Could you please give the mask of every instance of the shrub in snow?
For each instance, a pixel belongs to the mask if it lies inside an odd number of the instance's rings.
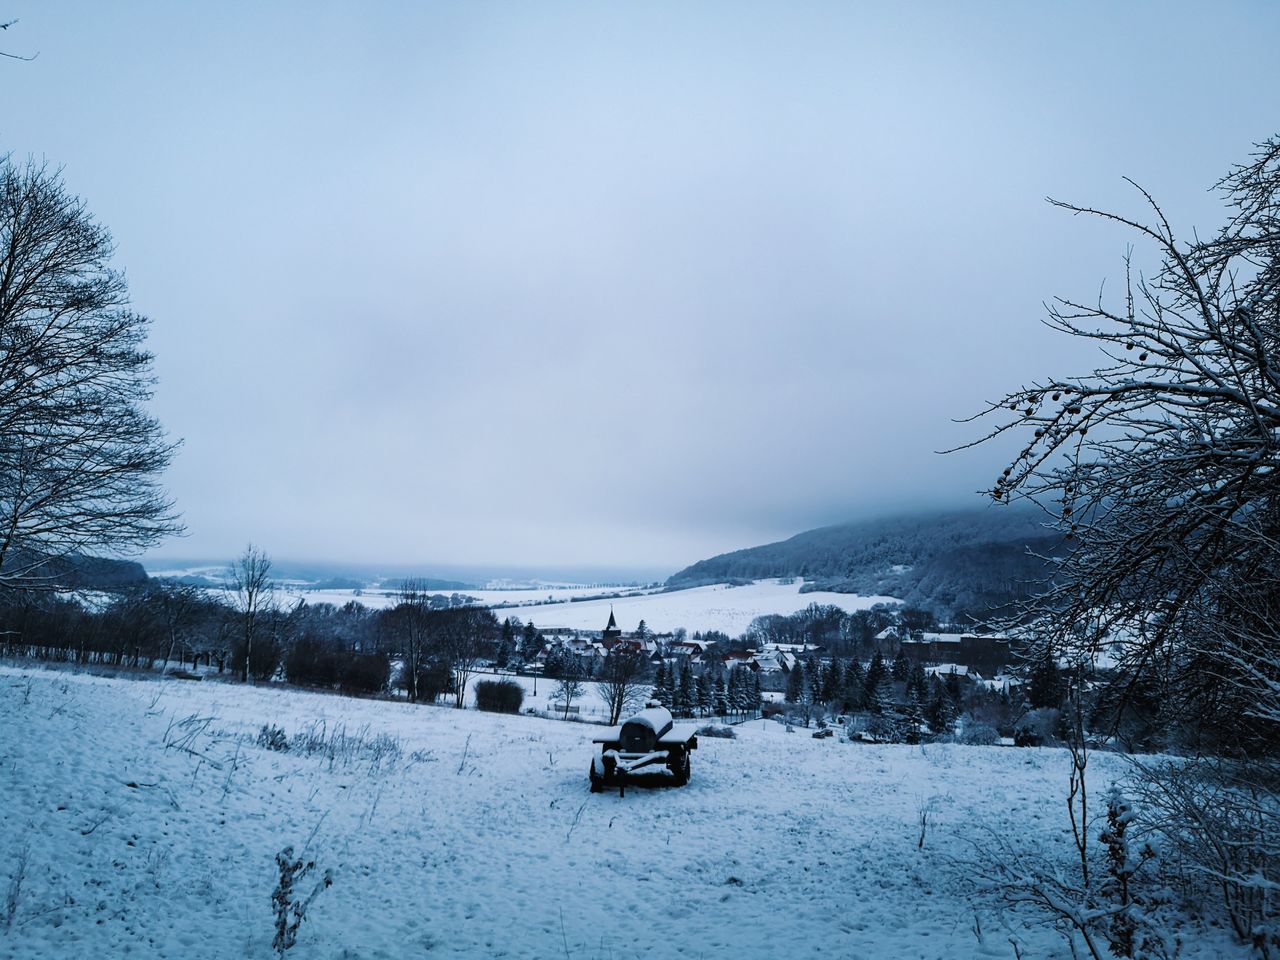
[[[258,746],[278,752],[286,752],[289,748],[289,740],[284,730],[276,725],[262,725],[256,740]]]
[[[1280,788],[1274,774],[1260,776],[1264,766],[1206,758],[1137,764],[1138,775],[1130,785],[1142,805],[1142,829],[1161,838],[1163,874],[1188,901],[1217,906],[1237,937],[1266,957],[1280,956],[1280,864]]]
[[[736,731],[731,727],[724,725],[707,724],[701,727],[697,731],[697,735],[700,736],[713,738],[736,739]]]
[[[1052,744],[1059,739],[1063,724],[1061,711],[1051,708],[1044,708],[1029,711],[1015,729],[1014,736],[1016,746],[1040,746]]]
[[[965,724],[962,732],[958,738],[959,742],[972,745],[995,745],[999,739],[999,734],[995,727],[985,722],[976,721]]]
[[[416,688],[418,702],[433,703],[443,694],[453,693],[455,689],[453,672],[449,663],[442,660],[433,660],[421,665],[417,671]],[[408,689],[407,666],[401,670],[396,684],[404,689]]]
[[[520,712],[523,701],[524,689],[516,682],[507,680],[499,681],[486,681],[480,681],[475,685],[474,696],[477,709],[492,712],[515,714]]]
[[[279,882],[272,895],[272,904],[275,915],[275,935],[271,946],[281,956],[296,943],[298,929],[306,916],[306,911],[321,892],[332,884],[332,873],[327,869],[304,901],[296,891],[297,884],[316,868],[316,862],[293,858],[293,846],[288,846],[275,856],[279,872]]]
[[[271,637],[256,637],[250,649],[249,664],[250,675],[255,681],[264,682],[272,679],[275,675],[280,662],[280,648]],[[243,664],[245,660],[245,643],[242,638],[233,647],[232,663]]]
[[[403,754],[403,746],[400,740],[385,733],[375,735],[370,732],[368,725],[362,725],[351,732],[345,723],[330,727],[325,720],[316,720],[300,730],[288,743],[288,750],[304,756],[318,757],[325,762],[330,770],[365,767],[370,774],[391,767],[400,760]]]
[[[1142,849],[1136,857],[1131,856],[1126,834],[1134,816],[1132,807],[1122,794],[1118,786],[1113,786],[1107,795],[1107,809],[1106,824],[1099,838],[1106,848],[1107,864],[1107,877],[1102,890],[1115,905],[1107,933],[1111,951],[1115,956],[1132,958],[1138,921],[1133,909],[1142,902],[1131,890],[1131,882],[1138,869],[1154,854],[1149,846]]]
[[[353,693],[377,693],[386,688],[390,674],[390,660],[383,653],[361,653],[330,645],[311,637],[305,637],[296,642],[283,661],[286,680],[293,684],[329,688],[337,687]]]

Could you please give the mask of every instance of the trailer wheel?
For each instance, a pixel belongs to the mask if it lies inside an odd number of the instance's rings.
[[[691,763],[690,752],[686,749],[682,749],[671,761],[669,768],[674,776],[675,784],[679,786],[687,785],[691,776]]]
[[[597,773],[596,764],[593,760],[589,770],[590,793],[598,793],[602,792],[604,788],[603,783],[603,777]]]

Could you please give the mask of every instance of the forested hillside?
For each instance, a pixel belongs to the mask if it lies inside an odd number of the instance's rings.
[[[43,558],[38,554],[19,549],[12,551],[8,568],[22,571],[23,582],[54,589],[117,591],[136,587],[147,582],[149,576],[139,562],[76,554]]]
[[[1039,585],[1050,575],[1052,566],[1040,558],[1060,555],[1064,546],[1061,536],[1045,528],[1038,513],[1008,507],[956,512],[908,515],[829,526],[802,533],[784,541],[731,552],[693,564],[669,578],[668,585],[681,587],[738,579],[803,577],[817,589],[896,596],[913,605],[931,608],[941,619],[981,618],[1040,589]]]

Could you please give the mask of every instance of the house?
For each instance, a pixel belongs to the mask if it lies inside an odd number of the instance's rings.
[[[901,641],[900,648],[904,656],[919,663],[930,664],[952,664],[964,667],[993,676],[1016,660],[1016,653],[1009,638],[1004,636],[955,633],[941,633],[921,632]]]
[[[709,644],[701,640],[684,639],[670,644],[667,649],[671,655],[694,664],[699,664],[703,663],[703,657]]]
[[[737,667],[752,667],[756,654],[749,651],[738,650],[725,652],[721,657],[722,666],[727,670]]]

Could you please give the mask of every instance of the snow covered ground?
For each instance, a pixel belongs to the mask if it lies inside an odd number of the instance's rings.
[[[0,672],[0,957],[34,960],[75,957],[270,957],[275,854],[288,844],[334,873],[333,887],[319,894],[290,956],[298,958],[722,958],[833,957],[912,958],[1012,957],[1011,935],[1025,958],[1067,958],[1065,942],[1043,925],[1029,926],[971,896],[965,863],[988,830],[1069,855],[1062,792],[1068,765],[1062,751],[942,746],[858,746],[783,732],[781,725],[754,720],[737,740],[701,739],[688,788],[593,795],[586,790],[592,726],[213,682],[140,681],[10,667]],[[328,756],[273,752],[251,742],[264,722],[369,744]],[[1124,768],[1118,757],[1098,755],[1090,766],[1096,792]],[[1184,951],[1189,959],[1224,955],[1220,936]],[[919,809],[929,803],[935,813],[923,850],[917,849]],[[19,875],[12,926],[6,932],[3,903]]]
[[[474,674],[468,680],[468,693],[465,701],[467,706],[475,705],[475,685],[483,680],[512,681],[518,683],[524,690],[523,710],[530,708],[551,714],[555,705],[564,703],[555,693],[559,681],[548,677],[519,676],[504,672],[500,673],[483,672]],[[598,694],[596,682],[588,680],[583,682],[580,694],[571,702],[570,707],[578,707],[577,716],[581,719],[608,723],[609,711],[604,699]]]
[[[582,585],[549,585],[540,588],[508,589],[427,590],[428,594],[459,594],[475,598],[483,605],[538,605],[546,603],[565,603],[572,598],[597,596],[610,593],[652,593],[654,588],[610,588]],[[301,597],[309,603],[326,602],[341,606],[353,600],[373,609],[394,606],[400,599],[397,591],[370,587],[359,591],[348,589],[312,589],[300,584],[286,584],[279,590],[280,598],[284,603]]]
[[[689,632],[719,630],[733,637],[741,634],[755,617],[766,614],[792,614],[814,603],[835,605],[848,611],[868,608],[878,603],[898,603],[894,598],[826,592],[800,593],[801,581],[762,580],[739,586],[720,584],[611,600],[588,600],[562,604],[499,610],[499,616],[517,616],[526,621],[532,619],[538,626],[596,630],[603,629],[612,608],[621,629],[633,631],[642,618],[652,630],[663,633],[684,626]]]
[[[470,590],[456,591],[495,608],[499,618],[514,616],[524,621],[533,620],[538,626],[598,631],[603,628],[612,609],[622,630],[633,631],[642,619],[654,632],[669,632],[683,626],[688,632],[718,630],[736,637],[742,633],[756,616],[767,614],[792,614],[813,603],[834,605],[848,611],[868,608],[878,603],[899,603],[895,598],[827,592],[800,593],[802,582],[769,579],[738,586],[719,584],[667,592],[657,588],[604,588],[597,586],[555,584],[535,589]],[[287,605],[303,599],[312,604],[323,602],[341,606],[353,600],[374,610],[389,607],[398,602],[397,592],[378,589],[310,589],[298,583],[278,583],[277,600]],[[455,591],[431,591],[448,594]],[[601,596],[618,593],[617,597]]]

